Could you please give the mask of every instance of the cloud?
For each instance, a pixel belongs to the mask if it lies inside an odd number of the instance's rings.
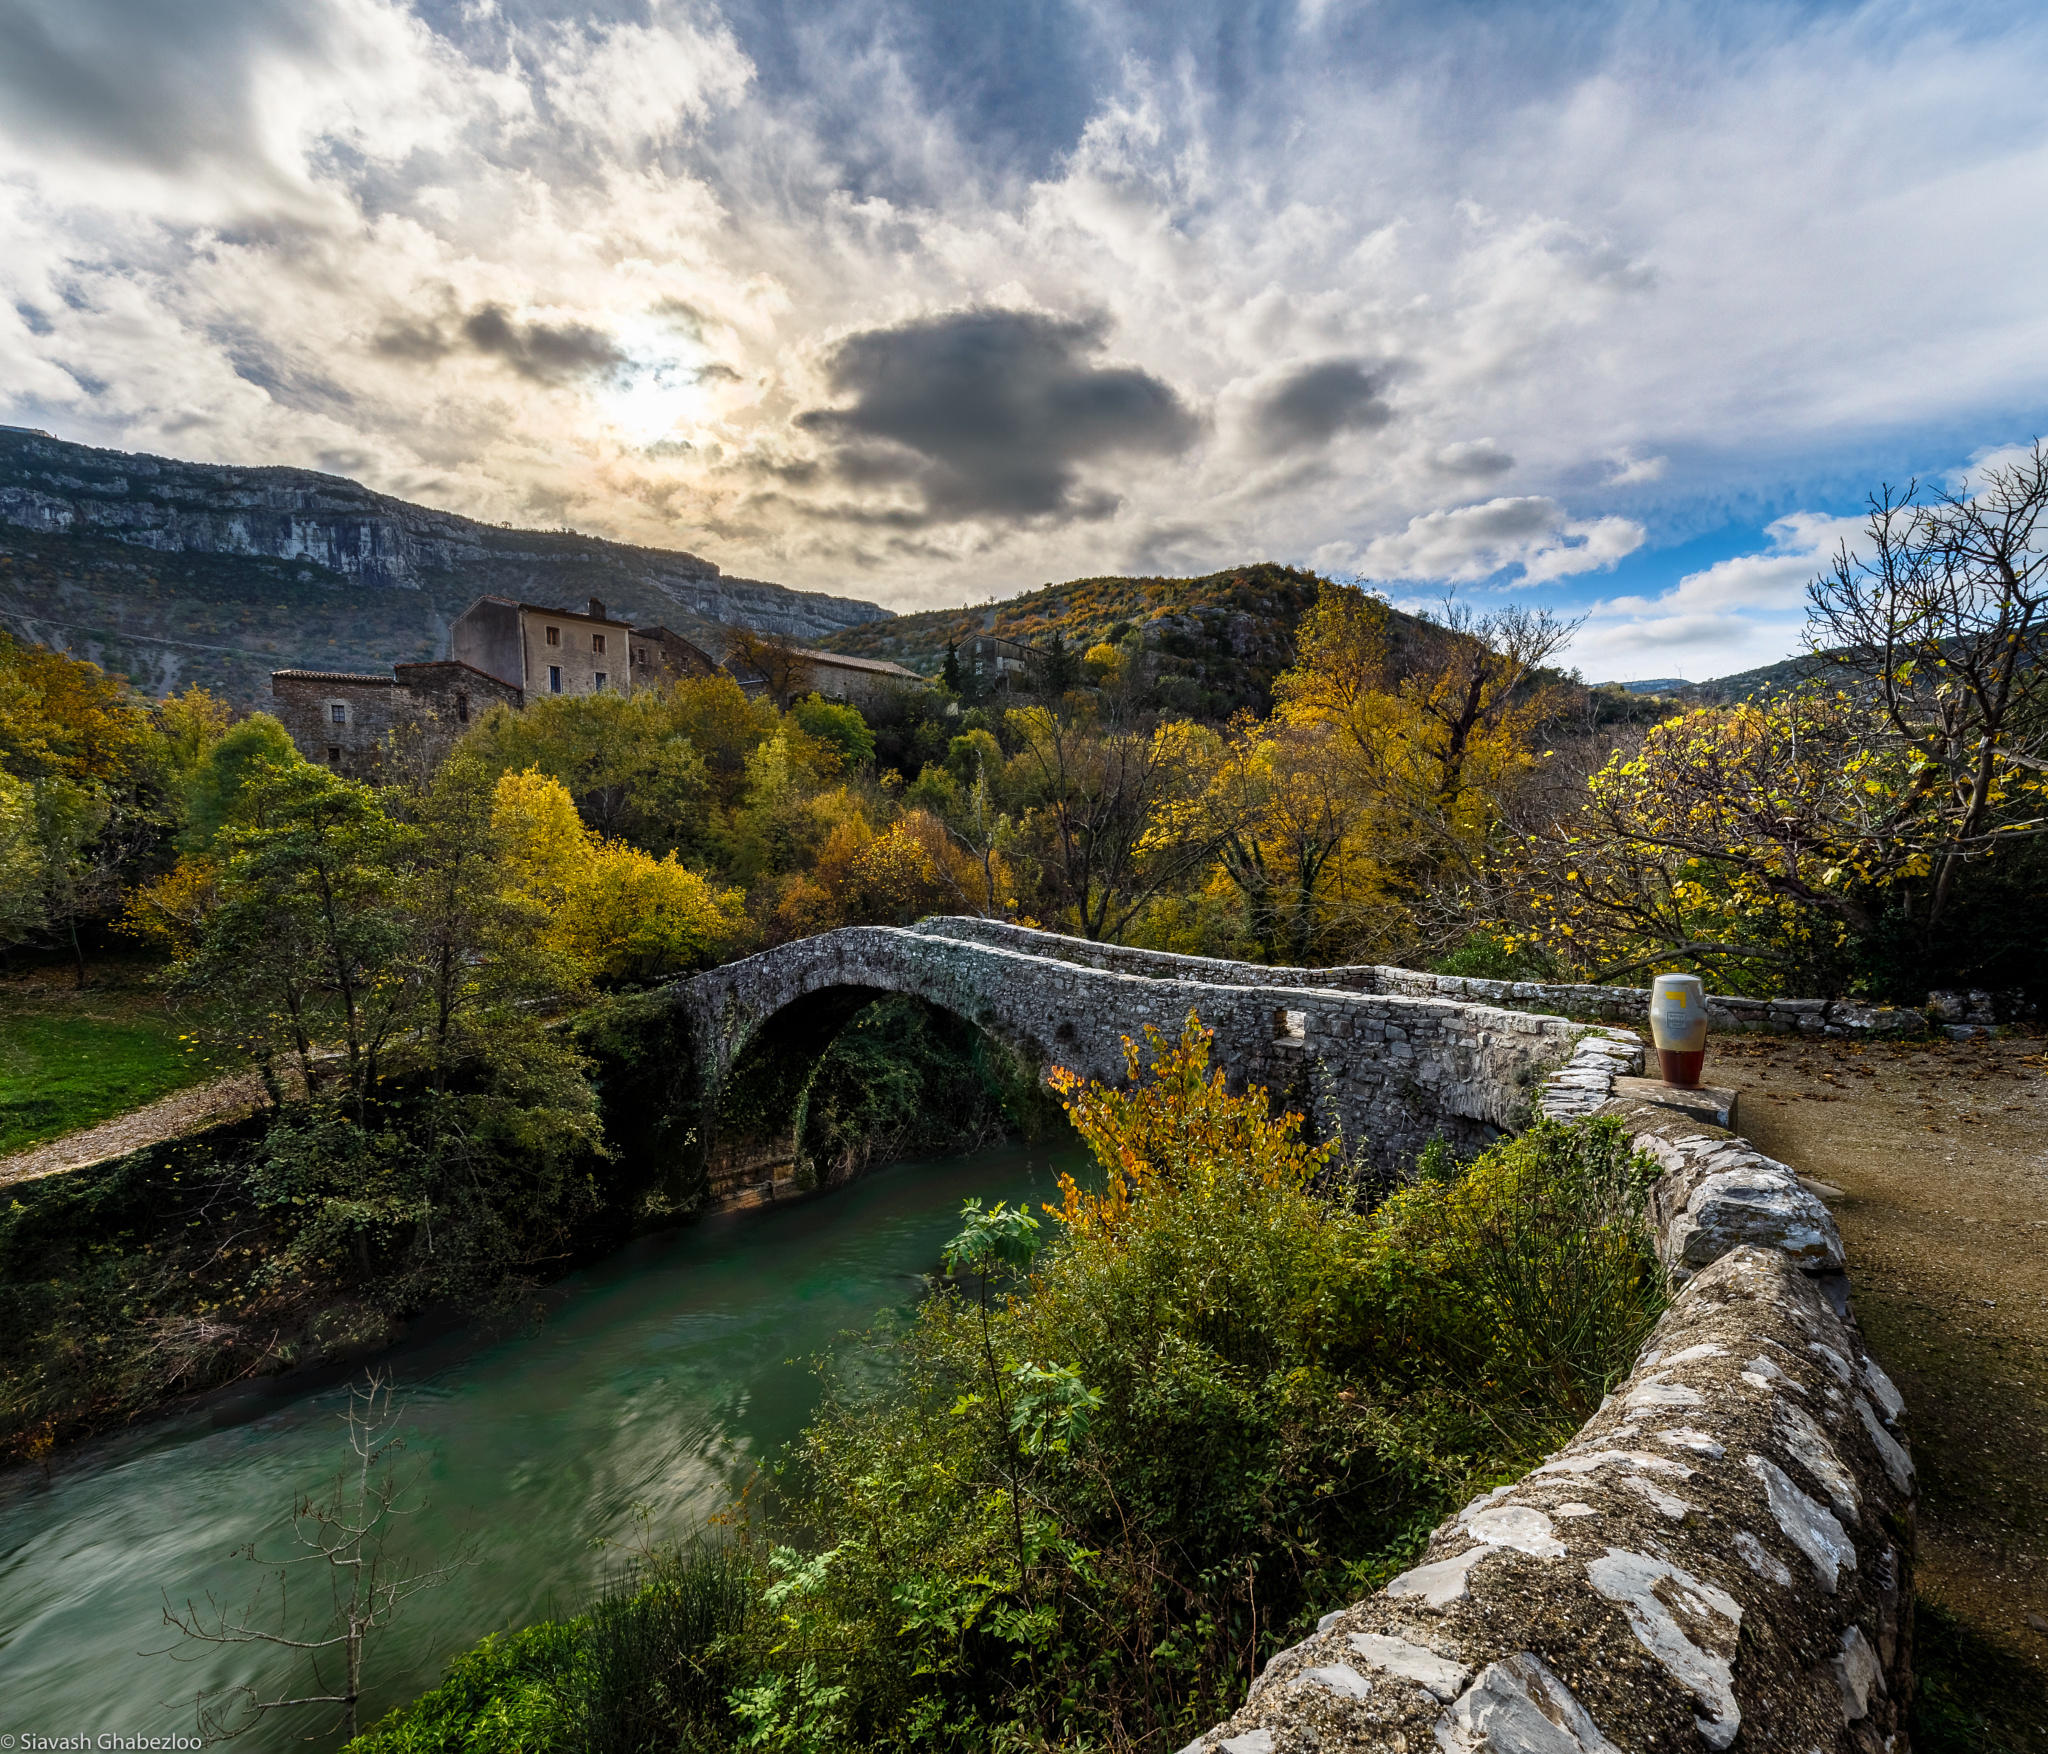
[[[1658,481],[1665,475],[1669,460],[1662,456],[1638,458],[1624,449],[1608,460],[1614,469],[1607,482],[1608,487]]]
[[[1443,446],[1428,458],[1428,466],[1435,473],[1472,480],[1490,479],[1513,470],[1515,458],[1487,439]]]
[[[1733,556],[1683,576],[1673,588],[1653,596],[1625,595],[1593,603],[1570,656],[1594,680],[1677,674],[1696,681],[1758,667],[1795,650],[1805,621],[1806,586],[1828,566],[1840,545],[1856,546],[1863,533],[1863,519],[1803,511],[1775,520],[1764,530],[1770,546],[1763,551]]]
[[[1106,343],[1106,318],[1062,318],[1034,312],[976,308],[849,335],[831,348],[824,378],[833,395],[853,398],[848,406],[804,411],[794,424],[830,444],[838,476],[855,487],[904,486],[918,494],[917,520],[942,523],[983,516],[1009,520],[1099,518],[1114,510],[1114,496],[1081,486],[1079,464],[1115,455],[1173,455],[1193,442],[1199,425],[1173,387],[1140,368],[1094,364]]]
[[[1575,521],[1554,500],[1544,496],[1500,497],[1482,504],[1427,513],[1412,519],[1401,532],[1375,538],[1362,548],[1352,568],[1362,578],[1385,581],[1406,580],[1477,582],[1516,568],[1520,575],[1509,583],[1535,584],[1610,567],[1643,544],[1643,526],[1618,516]]]
[[[1756,0],[1738,34],[1703,0],[1644,9],[1598,0],[1565,33],[1531,0],[1474,8],[1081,4],[855,0],[0,0],[0,417],[97,443],[226,461],[356,459],[373,486],[492,520],[550,513],[606,536],[700,550],[737,574],[922,604],[1108,570],[1200,571],[1255,555],[1519,587],[1575,610],[1626,552],[1646,604],[1660,600],[1652,555],[1755,504],[1844,507],[1881,478],[1941,479],[1973,441],[2023,437],[2025,410],[2048,404],[2048,231],[2010,224],[2048,178],[2048,15],[2004,0],[1955,19],[1883,0]],[[1790,639],[1797,625],[1690,596],[1665,617],[1727,617]],[[1895,240],[1937,233],[1971,239],[1971,273]]]
[[[1381,395],[1387,374],[1358,359],[1331,359],[1292,368],[1258,398],[1253,411],[1254,430],[1263,441],[1282,450],[1320,447],[1345,431],[1374,431],[1390,423],[1394,412]]]
[[[486,302],[465,315],[425,322],[403,319],[388,322],[376,334],[372,347],[386,357],[430,364],[464,351],[498,360],[517,375],[534,383],[551,385],[614,372],[626,363],[626,354],[609,334],[583,323],[518,322],[500,304]],[[721,368],[731,377],[730,368],[708,367],[699,375],[708,376]]]

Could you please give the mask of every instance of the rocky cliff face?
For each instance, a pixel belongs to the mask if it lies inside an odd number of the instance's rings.
[[[204,676],[254,706],[272,665],[379,667],[424,656],[450,617],[481,593],[569,606],[599,596],[618,614],[663,623],[714,646],[723,628],[748,627],[813,643],[890,614],[872,603],[724,576],[715,564],[687,552],[636,547],[576,534],[501,528],[372,492],[354,481],[300,469],[209,465],[91,448],[31,433],[0,431],[0,622],[25,635],[109,660],[147,686]]]

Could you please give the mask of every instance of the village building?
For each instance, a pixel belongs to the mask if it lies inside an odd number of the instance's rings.
[[[787,661],[786,693],[794,698],[815,692],[824,699],[865,709],[886,702],[906,688],[928,687],[926,678],[900,664],[804,648],[784,648],[778,655]],[[737,654],[729,654],[724,665],[750,696],[771,691],[768,677]]]
[[[394,747],[429,767],[438,762],[473,720],[499,703],[517,711],[539,698],[612,692],[625,695],[685,678],[713,675],[722,667],[709,653],[664,625],[637,626],[610,616],[597,598],[578,611],[488,596],[477,599],[451,626],[449,658],[394,665],[392,675],[299,669],[272,672],[273,711],[304,757],[353,778],[379,778]],[[837,699],[871,698],[878,674],[890,673],[893,685],[920,680],[900,666],[809,652],[802,654]]]

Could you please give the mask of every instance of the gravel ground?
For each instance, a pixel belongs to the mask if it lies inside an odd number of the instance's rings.
[[[0,1186],[90,1165],[250,1112],[264,1100],[260,1076],[250,1071],[187,1090],[93,1127],[0,1160]]]
[[[1829,1196],[1848,1250],[1855,1308],[1875,1350],[1908,1399],[1920,1477],[1920,1592],[2024,1660],[2048,1688],[2048,1060],[2041,1037],[1930,1044],[1861,1044],[1754,1036],[1721,1038],[1711,1050],[1705,1078],[1741,1091],[1736,1127],[1767,1153],[1842,1191]]]

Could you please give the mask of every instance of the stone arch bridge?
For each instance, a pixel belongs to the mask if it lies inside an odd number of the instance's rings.
[[[710,1152],[721,1090],[738,1060],[769,1024],[793,1007],[836,1004],[846,1009],[877,995],[908,994],[953,1013],[1019,1053],[1043,1074],[1055,1065],[1113,1083],[1126,1077],[1122,1038],[1139,1038],[1147,1025],[1175,1032],[1192,1008],[1215,1034],[1214,1054],[1234,1090],[1258,1085],[1309,1114],[1319,1137],[1340,1128],[1348,1146],[1382,1168],[1405,1162],[1436,1133],[1461,1146],[1483,1143],[1524,1122],[1541,1075],[1562,1063],[1586,1029],[1565,1019],[1445,998],[1379,990],[1405,971],[1369,967],[1290,969],[1134,950],[978,919],[941,917],[910,928],[849,927],[787,944],[678,982],[676,998],[688,1021],[702,1102],[702,1148]]]

